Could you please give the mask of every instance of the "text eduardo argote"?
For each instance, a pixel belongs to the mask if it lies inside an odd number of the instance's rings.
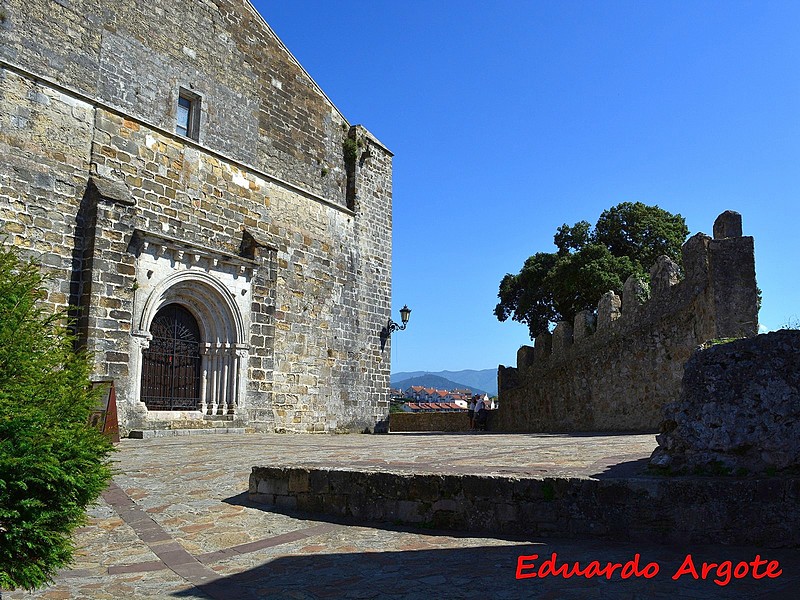
[[[566,579],[573,577],[582,577],[587,578],[604,577],[610,580],[615,574],[621,579],[639,578],[652,579],[662,570],[657,562],[642,563],[640,554],[636,553],[632,559],[624,563],[602,562],[595,560],[583,565],[579,562],[560,562],[555,551],[549,557],[539,562],[539,554],[521,555],[517,559],[516,579],[559,577]],[[738,561],[704,562],[696,563],[691,554],[687,554],[680,566],[671,575],[671,580],[678,580],[684,577],[700,580],[712,579],[714,583],[720,586],[726,586],[734,579],[752,578],[757,580],[766,578],[773,579],[778,577],[783,573],[778,560],[763,559],[758,553],[752,561]]]

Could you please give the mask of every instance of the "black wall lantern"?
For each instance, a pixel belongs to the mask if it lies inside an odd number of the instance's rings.
[[[405,330],[410,317],[411,310],[405,304],[400,310],[401,319],[402,325],[397,324],[391,319],[389,319],[387,326],[389,336],[395,331],[400,330]]]
[[[387,324],[381,332],[381,343],[382,349],[385,348],[386,343],[393,332],[406,329],[410,317],[411,311],[406,304],[400,309],[401,321],[402,325],[395,322],[390,318]]]

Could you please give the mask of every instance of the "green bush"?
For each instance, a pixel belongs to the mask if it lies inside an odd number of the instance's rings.
[[[67,317],[62,313],[53,314],[39,304],[43,296],[43,279],[36,264],[20,260],[14,252],[0,248],[0,589],[34,589],[50,581],[57,570],[71,562],[73,548],[71,532],[85,521],[85,509],[105,488],[111,476],[109,461],[112,444],[97,431],[87,426],[87,419],[98,398],[88,387],[90,367],[85,355],[73,351],[73,339],[63,327]]]

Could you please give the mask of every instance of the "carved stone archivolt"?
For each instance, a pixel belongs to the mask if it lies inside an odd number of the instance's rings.
[[[152,337],[150,331],[155,315],[165,306],[176,304],[188,310],[196,320],[200,331],[200,392],[198,411],[203,415],[232,415],[242,408],[245,395],[251,296],[251,283],[256,263],[249,259],[213,251],[164,236],[137,231],[134,237],[133,249],[136,255],[136,283],[134,310],[134,328],[132,332],[132,354],[138,358],[133,365],[137,381],[141,379],[141,356]]]

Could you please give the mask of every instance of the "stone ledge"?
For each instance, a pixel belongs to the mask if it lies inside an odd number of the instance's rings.
[[[208,428],[183,429],[147,430],[133,430],[129,433],[128,437],[132,439],[149,439],[161,437],[213,434],[238,434],[255,433],[255,429],[242,427],[230,427],[226,428],[220,427],[210,427]]]
[[[249,500],[284,510],[299,511],[369,522],[384,522],[462,531],[521,536],[606,539],[629,542],[754,545],[770,548],[800,545],[800,478],[734,478],[641,476],[625,478],[532,478],[447,474],[411,474],[307,468],[253,467],[249,483]]]

